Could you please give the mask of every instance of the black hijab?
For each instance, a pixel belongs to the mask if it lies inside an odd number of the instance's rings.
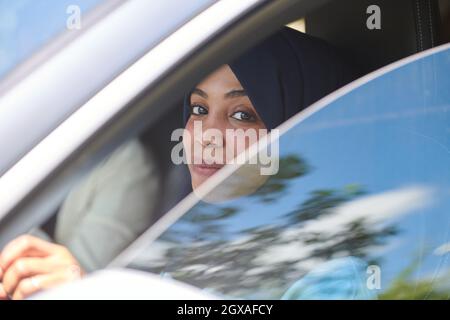
[[[265,41],[254,47],[229,64],[230,67],[247,93],[252,103],[268,129],[273,129],[289,118],[326,95],[356,78],[357,74],[337,53],[335,49],[323,41],[290,28],[285,27]],[[190,94],[185,96],[184,107],[184,121],[188,120],[190,109]]]

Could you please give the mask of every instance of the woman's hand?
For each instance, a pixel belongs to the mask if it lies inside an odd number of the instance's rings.
[[[3,287],[3,285],[4,284],[0,283],[0,300],[7,300],[8,298],[8,296],[6,292]],[[0,279],[2,278],[3,272],[0,266]]]
[[[10,242],[0,254],[0,299],[23,299],[42,290],[51,288],[62,283],[73,281],[81,277],[82,271],[77,261],[65,247],[45,241],[41,239],[28,235],[24,235]]]

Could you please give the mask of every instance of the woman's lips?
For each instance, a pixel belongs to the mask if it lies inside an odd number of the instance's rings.
[[[205,176],[211,176],[223,167],[223,165],[215,164],[206,164],[202,163],[204,164],[192,164],[192,167],[195,173]]]

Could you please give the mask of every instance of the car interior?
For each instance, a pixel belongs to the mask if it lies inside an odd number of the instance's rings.
[[[307,17],[306,21],[308,33],[323,39],[344,50],[352,61],[356,61],[365,74],[391,63],[413,54],[436,46],[447,41],[443,37],[443,31],[439,4],[444,8],[444,1],[421,1],[409,0],[391,1],[387,0],[375,1],[344,0],[344,1],[332,1],[317,10]],[[369,6],[375,4],[381,8],[381,29],[371,30],[365,27],[367,15],[361,15]]]
[[[218,66],[276,30],[282,26],[287,25],[297,28],[304,28],[306,33],[327,41],[339,49],[349,60],[354,62],[361,72],[361,76],[416,53],[435,47],[450,40],[450,2],[446,0],[341,0],[323,1],[306,4],[302,1],[282,1],[263,6],[237,23],[199,51],[179,70],[174,72],[161,81],[161,90],[156,92],[151,90],[136,99],[130,108],[134,108],[126,122],[109,125],[109,133],[99,134],[95,141],[86,142],[86,148],[82,153],[85,158],[93,158],[112,150],[139,131],[139,139],[154,155],[160,174],[159,202],[153,215],[155,221],[187,195],[186,187],[189,183],[187,169],[183,166],[174,165],[170,160],[170,153],[175,142],[171,142],[170,136],[173,130],[183,126],[182,105],[183,92]],[[370,15],[365,11],[369,6],[375,4],[381,8],[381,29],[370,30],[365,24]],[[57,209],[47,214],[41,228],[53,239],[60,204]],[[19,219],[6,219],[0,227],[0,232],[8,228],[19,234],[25,226],[17,226]],[[61,171],[66,177],[79,171],[79,167],[73,165],[72,158]],[[61,183],[56,181],[40,196],[32,195],[30,202],[36,197],[44,197]],[[166,106],[157,112],[144,111],[150,105]],[[240,46],[242,39],[252,39],[244,46]],[[21,211],[31,210],[29,206],[23,206]],[[111,140],[114,136],[111,132],[122,137]],[[108,144],[108,148],[98,147],[103,144]],[[237,50],[220,50],[224,48],[234,48]],[[72,162],[71,170],[67,169]]]

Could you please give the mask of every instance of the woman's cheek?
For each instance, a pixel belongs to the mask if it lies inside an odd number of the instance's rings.
[[[235,134],[234,136],[227,135],[225,140],[226,148],[226,163],[230,163],[232,160],[245,151],[249,149],[251,145],[257,143],[260,138],[266,135],[265,130],[260,130],[266,127],[256,127],[252,128],[246,129],[244,136]]]
[[[225,159],[225,163],[231,163],[233,159],[234,159],[240,154],[246,150],[248,146],[247,139],[243,139],[242,136],[238,135],[226,135],[225,142],[225,149],[224,147],[225,153],[224,157]]]

